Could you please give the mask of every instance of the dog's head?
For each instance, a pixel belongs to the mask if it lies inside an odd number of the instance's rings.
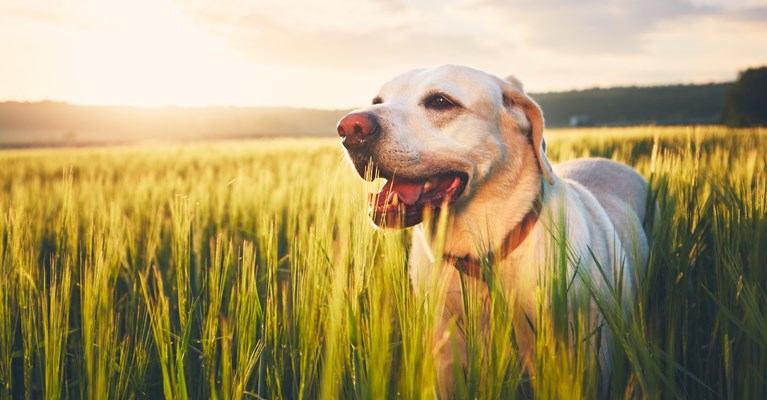
[[[433,69],[412,71],[395,78],[383,86],[369,107],[353,111],[339,121],[337,129],[349,158],[361,177],[379,176],[388,180],[380,192],[371,197],[371,218],[380,227],[407,227],[421,222],[424,209],[428,207],[437,209],[451,203],[458,213],[496,168],[509,161],[510,150],[520,146],[531,146],[543,176],[551,182],[553,175],[544,151],[542,113],[536,103],[526,95],[520,82],[512,77],[503,79],[466,67],[444,66]]]

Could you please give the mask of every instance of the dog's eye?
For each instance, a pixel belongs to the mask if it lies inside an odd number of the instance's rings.
[[[383,103],[383,101],[381,97],[380,96],[376,96],[372,101],[372,105],[375,105]]]
[[[458,107],[457,103],[445,96],[440,94],[436,94],[428,97],[424,100],[424,106],[427,108],[437,110],[445,110],[453,108]]]

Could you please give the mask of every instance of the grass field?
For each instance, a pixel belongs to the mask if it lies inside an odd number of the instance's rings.
[[[435,389],[434,361],[429,350],[435,300],[412,292],[406,272],[408,232],[376,232],[368,221],[366,193],[377,190],[376,184],[365,183],[347,166],[337,140],[287,140],[228,142],[174,146],[0,151],[0,398],[306,398],[434,398]],[[641,128],[550,131],[547,136],[549,158],[554,161],[585,156],[604,156],[629,163],[651,181],[662,215],[653,230],[650,262],[629,315],[604,305],[609,325],[615,333],[610,395],[614,398],[702,398],[761,399],[767,397],[767,130],[731,130],[718,127]],[[537,335],[536,373],[522,374],[515,352],[506,310],[493,309],[493,349],[473,348],[467,375],[456,372],[462,398],[586,398],[594,396],[598,372],[588,350],[541,327]]]

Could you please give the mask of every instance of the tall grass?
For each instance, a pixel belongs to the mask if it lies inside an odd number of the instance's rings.
[[[357,178],[334,140],[284,140],[150,147],[1,151],[0,159],[0,398],[433,398],[438,392],[434,345],[453,346],[434,335],[444,308],[444,283],[437,274],[425,291],[412,289],[407,273],[408,231],[375,231],[368,222],[366,194],[378,188]],[[523,372],[512,323],[514,297],[491,282],[485,298],[483,283],[463,279],[465,322],[449,327],[467,338],[467,370],[455,369],[457,395],[468,398],[589,398],[607,387],[612,398],[767,398],[767,269],[767,131],[703,127],[641,128],[552,131],[548,133],[548,154],[553,161],[585,156],[603,156],[630,163],[649,179],[661,213],[652,231],[650,260],[633,300],[618,291],[591,291],[592,300],[575,297],[564,269],[553,269],[537,299],[542,308],[536,324],[535,369]],[[602,377],[597,355],[604,326],[610,327],[611,375]],[[595,300],[606,318],[596,329],[584,303]],[[552,249],[567,258],[567,237]],[[479,316],[483,312],[491,316],[486,325]],[[443,219],[430,229],[439,232]]]

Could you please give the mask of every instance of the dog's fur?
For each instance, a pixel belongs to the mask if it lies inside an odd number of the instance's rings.
[[[465,173],[465,188],[457,198],[451,198],[451,216],[444,246],[445,254],[456,258],[483,259],[489,250],[501,250],[507,237],[529,214],[538,197],[541,208],[524,239],[503,258],[495,260],[495,281],[516,297],[515,328],[524,365],[531,367],[533,342],[528,319],[538,313],[536,293],[547,257],[547,242],[558,229],[563,229],[581,271],[588,271],[596,282],[604,281],[593,260],[597,259],[609,278],[623,273],[623,294],[629,298],[634,291],[634,278],[644,268],[648,253],[647,237],[643,229],[648,187],[646,181],[630,167],[605,159],[582,159],[551,166],[546,158],[542,112],[536,103],[526,95],[520,82],[512,77],[502,79],[467,67],[443,66],[438,68],[408,72],[385,84],[371,106],[351,113],[372,115],[379,126],[375,136],[361,148],[346,146],[349,158],[361,174],[370,162],[383,176],[417,180],[451,171]],[[451,274],[447,303],[460,304],[461,286],[458,271],[451,264],[434,271],[434,256],[419,224],[414,231],[410,259],[410,273],[415,290],[424,290],[431,273]],[[452,374],[453,349],[436,349],[442,360],[440,374]],[[427,105],[429,95],[445,95],[455,107],[436,109]],[[443,394],[448,390],[451,379],[442,378]],[[460,346],[466,346],[461,337],[453,339]],[[448,312],[445,320],[456,316]]]

